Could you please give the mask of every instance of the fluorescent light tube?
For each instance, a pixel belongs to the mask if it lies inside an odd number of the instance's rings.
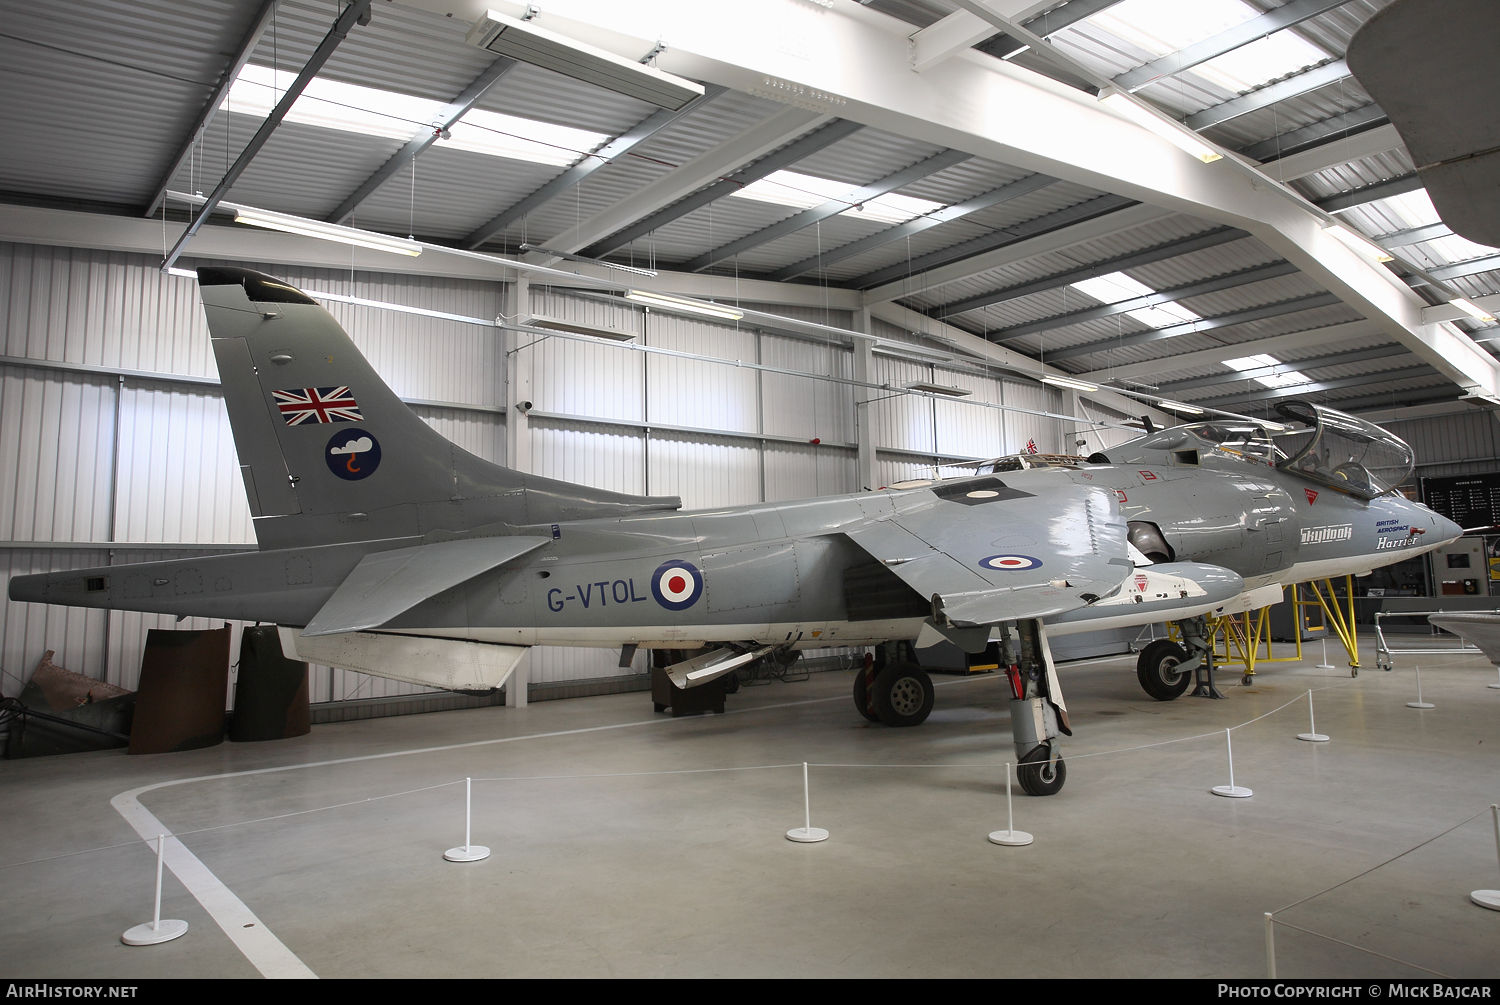
[[[240,208],[234,210],[236,222],[318,239],[353,245],[379,251],[416,257],[423,251],[418,243],[381,234],[268,211]]]
[[[1394,257],[1367,238],[1338,223],[1332,223],[1324,227],[1325,231],[1351,249],[1379,263],[1394,261]]]
[[[1447,301],[1451,305],[1457,307],[1475,319],[1488,323],[1494,323],[1497,318],[1466,298],[1457,297]]]
[[[1204,409],[1196,406],[1178,402],[1166,400],[1159,400],[1157,404],[1161,409],[1195,415],[1204,413]]]
[[[641,290],[631,289],[626,292],[625,298],[633,301],[667,310],[731,320],[740,320],[744,314],[729,307],[712,303]]]
[[[533,316],[526,323],[527,325],[622,342],[634,341],[636,334],[632,332],[592,325],[544,316]]]
[[[927,382],[912,382],[904,385],[905,389],[921,391],[934,394],[956,397],[971,395],[972,391],[958,386],[943,385]]]
[[[1076,390],[1092,392],[1098,390],[1098,385],[1070,378],[1051,376],[1044,376],[1040,378],[1042,383]]]
[[[1191,131],[1154,113],[1131,96],[1118,90],[1111,88],[1102,93],[1099,100],[1109,108],[1178,147],[1187,153],[1207,163],[1221,159],[1221,155]]]
[[[467,43],[675,111],[706,92],[704,87],[694,82],[639,63],[490,9],[465,36]]]
[[[181,278],[187,278],[196,280],[198,274],[193,270],[175,267],[170,267],[165,270],[166,274]]]

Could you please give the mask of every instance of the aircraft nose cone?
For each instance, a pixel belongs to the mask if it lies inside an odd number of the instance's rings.
[[[1463,535],[1463,530],[1457,523],[1440,515],[1436,517],[1437,523],[1436,532],[1438,537],[1444,542],[1454,540]]]

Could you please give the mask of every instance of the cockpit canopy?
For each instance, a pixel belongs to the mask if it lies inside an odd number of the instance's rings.
[[[1368,500],[1390,491],[1405,481],[1414,469],[1413,451],[1403,440],[1365,420],[1302,400],[1280,403],[1276,410],[1285,423],[1260,423],[1244,420],[1222,419],[1182,425],[1155,432],[1110,449],[1108,455],[1111,462],[1135,457],[1141,451],[1185,452],[1195,458],[1205,453],[1225,454],[1267,464]]]
[[[1414,453],[1406,442],[1374,424],[1351,415],[1301,400],[1279,403],[1277,413],[1288,422],[1287,428],[1272,433],[1278,456],[1275,466],[1363,498],[1373,498],[1392,490],[1404,482],[1414,470]]]

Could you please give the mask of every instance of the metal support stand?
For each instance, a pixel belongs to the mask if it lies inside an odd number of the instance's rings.
[[[1034,839],[1031,833],[1014,830],[1011,778],[1011,764],[1006,763],[1006,791],[1008,822],[1006,830],[999,830],[992,832],[988,835],[988,840],[992,843],[1003,846],[1019,847],[1032,844]]]
[[[810,800],[808,770],[808,762],[803,762],[805,825],[801,828],[794,828],[786,832],[786,838],[791,841],[799,843],[817,843],[828,839],[830,832],[821,828],[813,828],[810,823]]]
[[[444,853],[444,859],[451,862],[469,862],[480,861],[489,857],[490,849],[485,846],[471,845],[471,802],[472,778],[466,778],[466,807],[465,842],[463,846],[450,849]]]
[[[1493,910],[1500,911],[1500,890],[1477,890],[1471,892],[1470,896],[1473,904]],[[1500,857],[1500,805],[1492,804],[1492,816],[1495,831],[1497,852],[1497,857]]]
[[[153,922],[132,927],[122,934],[121,940],[125,945],[134,946],[154,945],[173,940],[185,934],[188,929],[187,921],[173,919],[161,920],[161,901],[165,835],[158,835],[158,842]]]
[[[1203,657],[1195,671],[1195,686],[1190,695],[1222,700],[1225,696],[1216,687],[1214,679],[1214,670],[1213,655],[1211,651],[1203,653]]]

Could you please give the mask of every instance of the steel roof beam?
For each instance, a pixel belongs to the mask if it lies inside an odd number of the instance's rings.
[[[862,124],[848,120],[835,119],[817,130],[733,173],[588,246],[579,253],[589,257],[602,257],[720,198],[733,194],[751,183],[789,166],[862,129]]]
[[[682,271],[697,272],[736,255],[797,232],[911,183],[930,176],[971,158],[971,154],[949,149],[869,184],[852,190],[846,195],[801,212],[770,226],[709,251],[676,267]]]
[[[1340,212],[1387,198],[1424,188],[1422,180],[1415,171],[1401,176],[1346,192],[1315,200],[1315,205],[1330,213]]]
[[[1376,243],[1386,248],[1402,247],[1425,242],[1452,235],[1452,231],[1445,223],[1437,223],[1390,233],[1372,238]]]
[[[249,28],[230,59],[219,81],[215,86],[155,189],[155,193],[144,208],[142,216],[151,217],[162,203],[171,182],[191,155],[195,145],[216,114],[240,72],[273,20],[277,9],[278,0],[264,0]]]
[[[905,263],[898,263],[850,280],[848,285],[858,288],[875,287],[905,278],[920,288],[924,274],[948,266],[957,265],[991,251],[1035,237],[1069,228],[1135,206],[1135,201],[1120,196],[1102,195],[1079,204],[924,255]],[[990,266],[975,269],[975,275]],[[897,293],[886,299],[893,299],[905,293]]]
[[[1247,232],[1237,228],[1221,227],[1202,233],[1162,243],[1154,246],[1027,282],[930,308],[928,313],[938,317],[948,317],[1068,285],[1074,282],[1172,258],[1228,243],[1250,236]]]
[[[949,222],[1015,199],[1055,183],[1056,179],[1038,172],[960,203],[947,206],[921,217],[807,258],[769,274],[766,278],[775,281],[783,281],[856,256]]]
[[[1001,59],[1025,45],[1002,32],[989,22],[966,10],[960,9],[911,35],[911,67],[918,72],[924,72],[964,49],[973,47]],[[1013,0],[1005,5],[1006,16],[1022,18],[1021,25],[1044,38],[1111,6],[1120,0],[1075,0],[1042,13],[1030,13],[1050,4],[1033,0]]]
[[[1350,75],[1345,60],[1341,58],[1249,92],[1241,96],[1209,107],[1187,117],[1184,122],[1191,129],[1200,130],[1226,121],[1316,89]]]
[[[1500,270],[1500,255],[1493,255],[1428,270],[1428,274],[1439,281],[1443,281],[1493,271]]]
[[[212,193],[205,201],[164,259],[161,267],[164,271],[175,262],[186,245],[198,231],[283,120],[301,94],[356,24],[369,24],[371,0],[353,0],[341,13],[288,88]]]
[[[1113,78],[1116,85],[1125,90],[1134,91],[1164,77],[1171,76],[1261,39],[1279,30],[1290,27],[1345,4],[1349,0],[1292,0],[1286,4],[1175,52],[1167,54]]]
[[[1307,383],[1280,388],[1267,388],[1263,390],[1194,400],[1191,404],[1216,407],[1289,397],[1293,397],[1321,391],[1334,390],[1380,381],[1405,379],[1437,375],[1435,368],[1425,365],[1401,369]]]
[[[342,223],[365,201],[398,172],[439,139],[441,135],[468,113],[487,91],[520,63],[507,57],[499,57],[479,74],[461,94],[441,110],[432,124],[418,132],[398,152],[393,155],[324,219],[330,223]]]
[[[1261,353],[1272,353],[1290,350],[1294,351],[1357,338],[1385,339],[1389,336],[1373,321],[1361,320],[1319,327],[1260,339],[1221,345],[1164,358],[1154,359],[1118,366],[1109,366],[1098,378],[1102,380],[1121,378],[1155,378],[1161,373],[1220,363],[1228,359]]]
[[[1086,322],[1160,304],[1239,287],[1277,277],[1296,273],[1300,271],[1293,263],[1282,261],[1253,267],[1151,294],[1041,319],[1012,327],[988,332],[987,337],[994,341],[1002,341]]]
[[[1344,138],[1293,154],[1262,166],[1262,173],[1278,181],[1285,182],[1305,177],[1327,169],[1404,147],[1404,142],[1394,126],[1389,123],[1361,132],[1352,137]]]
[[[1398,344],[1390,344],[1371,348],[1352,350],[1319,357],[1283,362],[1275,366],[1269,366],[1162,383],[1157,389],[1166,395],[1185,390],[1271,376],[1294,369],[1299,371],[1368,360],[1410,354],[1410,350]]]
[[[1331,404],[1340,410],[1353,411],[1391,408],[1393,397],[1399,405],[1406,404],[1413,405],[1444,400],[1463,399],[1463,389],[1452,384],[1421,388],[1416,388],[1409,391],[1386,392],[1382,394],[1336,401]]]
[[[1051,351],[1045,355],[1049,361],[1058,361],[1193,333],[1203,332],[1248,322],[1276,317],[1340,303],[1339,297],[1331,293],[1317,293],[1272,304],[1171,326]]]
[[[1094,15],[1120,2],[1120,0],[1071,0],[1069,2],[1023,20],[1021,26],[1036,35],[1045,38]],[[1012,54],[1025,44],[1002,32],[975,46],[978,50],[1002,59]]]
[[[461,245],[471,250],[478,248],[518,220],[580,183],[592,173],[622,156],[664,128],[724,93],[728,88],[718,85],[707,85],[703,95],[690,101],[679,110],[660,109],[624,133],[610,141],[490,220],[462,240]]]
[[[1372,103],[1237,149],[1239,153],[1254,160],[1266,163],[1356,135],[1363,131],[1389,123],[1389,119],[1379,105]]]

